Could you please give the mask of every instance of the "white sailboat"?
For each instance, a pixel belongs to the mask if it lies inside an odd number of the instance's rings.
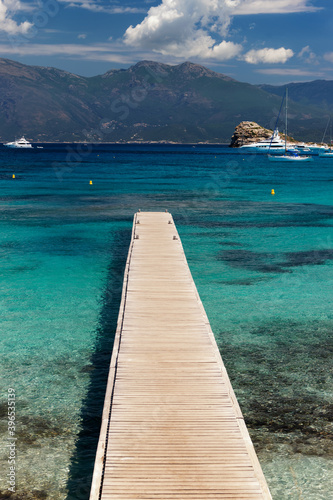
[[[319,153],[319,157],[324,158],[333,158],[332,143],[332,120],[330,117],[330,143],[329,150],[321,151]]]
[[[282,155],[272,155],[268,154],[269,161],[290,162],[301,162],[313,160],[311,156],[298,155],[300,154],[296,151],[292,150],[292,151],[287,149],[287,128],[288,106],[288,90],[286,87],[286,92],[285,96],[286,100],[285,117],[285,153]]]

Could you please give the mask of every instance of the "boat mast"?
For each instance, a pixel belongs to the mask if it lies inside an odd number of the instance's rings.
[[[329,124],[330,126],[331,117],[329,116],[325,130],[321,143],[323,146],[324,144],[324,142],[326,135]]]
[[[288,89],[286,86],[286,109],[285,114],[286,112],[285,121],[285,155],[287,152],[287,123],[288,105]]]
[[[278,124],[282,109],[283,109],[284,99],[285,99],[285,95],[283,95],[283,98],[280,107],[278,115],[276,121],[273,133],[271,137],[270,143],[269,145],[268,154],[269,154],[272,142],[278,129]]]

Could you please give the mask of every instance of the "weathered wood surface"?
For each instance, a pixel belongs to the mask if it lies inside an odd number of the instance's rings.
[[[143,212],[135,215],[131,242],[125,272],[122,299],[106,394],[100,438],[97,452],[90,500],[179,499],[271,499],[270,494],[203,307],[194,284],[172,216],[168,213]]]

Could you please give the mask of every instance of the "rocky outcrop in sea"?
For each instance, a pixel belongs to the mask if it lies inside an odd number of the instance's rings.
[[[236,127],[233,135],[231,139],[230,147],[239,147],[246,144],[249,144],[263,140],[272,137],[273,131],[260,126],[258,123],[250,121],[243,121]]]

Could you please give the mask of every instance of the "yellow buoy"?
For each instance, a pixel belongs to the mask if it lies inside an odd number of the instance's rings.
[[[91,186],[93,183],[91,179],[89,183]]]
[[[14,175],[13,173],[12,178],[15,179],[15,174]]]
[[[271,191],[272,196],[273,195],[275,195],[275,192],[273,188]]]

